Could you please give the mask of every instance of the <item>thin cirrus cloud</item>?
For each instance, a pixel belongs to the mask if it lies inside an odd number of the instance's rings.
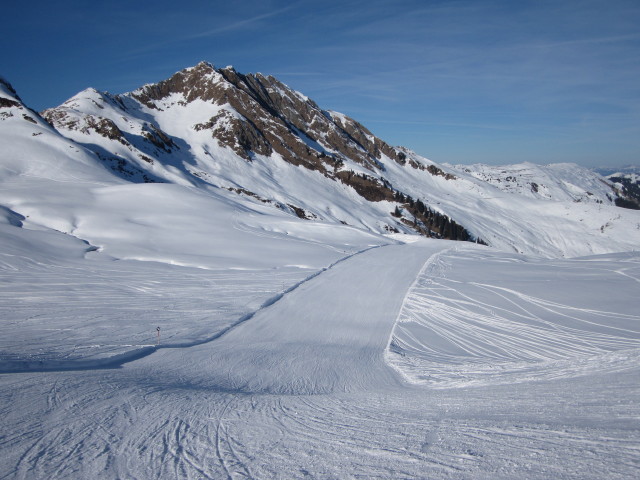
[[[235,15],[231,15],[219,17],[212,12],[204,17],[211,17],[211,23],[215,24],[215,28],[209,28],[187,33],[187,28],[168,29],[161,27],[158,31],[163,33],[162,40],[137,46],[127,52],[127,57],[131,58],[177,46],[188,47],[199,41],[210,39],[223,35],[239,35],[242,41],[242,35],[262,26],[267,20],[279,17],[296,8],[300,2],[296,2],[275,10],[270,10],[260,14],[237,20]],[[203,18],[195,15],[189,19],[190,15],[185,14],[181,23],[197,25],[202,23]],[[157,22],[161,25],[172,22],[170,15],[163,14],[165,21]]]
[[[213,37],[218,35],[236,31],[243,31],[256,24],[263,21],[283,14],[296,8],[300,2],[296,3],[293,3],[286,7],[237,21],[224,25],[220,25],[215,28],[192,34],[184,38],[187,39],[196,39],[208,37]]]

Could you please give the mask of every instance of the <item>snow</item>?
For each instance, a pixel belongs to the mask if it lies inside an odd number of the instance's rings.
[[[531,198],[546,200],[574,202],[599,202],[612,205],[612,190],[608,183],[599,175],[594,175],[592,171],[574,164],[564,163],[545,165],[538,165],[527,162],[520,164],[513,165],[493,166],[480,164],[451,167],[461,173],[467,173],[474,177],[490,183],[504,192],[511,192]]]
[[[487,478],[632,478],[637,470],[639,441],[638,334],[635,296],[640,258],[632,254],[550,262],[500,253],[481,247],[458,250],[452,242],[413,239],[411,243],[376,247],[339,262],[256,308],[255,313],[224,333],[188,347],[169,336],[174,329],[219,329],[217,317],[237,314],[203,295],[206,291],[238,293],[242,298],[252,291],[263,299],[287,276],[271,271],[248,285],[246,271],[222,272],[123,260],[84,279],[93,286],[83,291],[72,260],[66,270],[53,265],[23,266],[20,277],[30,273],[47,285],[21,281],[11,282],[11,295],[31,304],[32,314],[48,315],[49,305],[29,299],[44,291],[54,297],[52,274],[60,288],[69,287],[71,300],[89,296],[92,300],[66,303],[68,317],[108,325],[122,315],[129,319],[107,333],[114,339],[130,338],[133,323],[154,343],[156,316],[164,311],[181,316],[179,321],[162,318],[161,349],[118,368],[23,372],[1,375],[2,452],[1,475],[18,478]],[[495,341],[480,349],[473,336],[457,335],[455,342],[464,354],[455,358],[438,355],[422,371],[432,379],[406,383],[406,372],[417,373],[388,358],[387,345],[399,342],[398,326],[407,326],[407,314],[433,315],[437,325],[444,321],[432,308],[416,309],[416,304],[434,296],[444,305],[500,315],[515,343]],[[6,347],[19,354],[29,349],[28,338],[41,349],[41,358],[53,357],[58,337],[39,334],[17,339]],[[415,349],[403,351],[409,357],[424,353],[439,343],[428,336],[412,335]],[[558,329],[562,361],[549,360],[549,331]],[[481,328],[480,318],[451,314],[451,330],[458,333],[460,321]],[[552,327],[553,314],[541,315],[551,305],[562,323],[573,317],[579,326]],[[569,278],[573,286],[565,299],[556,286]],[[514,312],[518,326],[508,327],[506,311]],[[602,312],[614,318],[613,325],[603,325]],[[62,327],[62,319],[52,316],[48,325]],[[478,296],[479,279],[489,298]],[[203,315],[201,322],[190,322],[190,315]],[[586,301],[574,302],[584,288]],[[96,257],[75,263],[97,264]],[[91,320],[90,312],[106,317]],[[129,291],[114,295],[118,287]],[[14,267],[24,261],[12,258]]]
[[[610,190],[596,174],[576,165],[560,164],[556,166],[536,167],[530,164],[516,165],[509,170],[504,167],[484,167],[491,169],[505,170],[511,177],[518,171],[538,171],[548,187],[549,197],[545,199],[530,195],[531,187],[506,188],[501,181],[496,186],[475,177],[474,170],[484,171],[478,166],[467,166],[463,169],[443,169],[457,176],[455,180],[448,180],[444,177],[402,166],[384,157],[385,176],[394,186],[399,185],[415,199],[422,199],[427,207],[445,214],[469,230],[471,234],[501,250],[548,258],[571,257],[637,250],[640,243],[640,212],[614,207],[606,196]],[[581,184],[579,190],[585,194],[577,197],[568,185]],[[519,173],[522,179],[538,178]],[[418,157],[420,163],[429,164],[424,158]]]
[[[459,218],[493,242],[494,248],[399,234],[383,236],[379,213],[393,211],[391,202],[368,203],[347,187],[276,157],[256,157],[250,165],[187,123],[179,128],[176,119],[207,119],[222,107],[195,103],[191,112],[163,113],[153,120],[164,130],[189,144],[153,171],[167,183],[131,183],[106,170],[95,153],[62,136],[41,120],[25,121],[18,106],[9,107],[0,121],[0,478],[282,478],[625,479],[637,477],[640,447],[640,316],[637,311],[640,270],[638,214],[589,200],[578,202],[557,196],[579,195],[589,178],[572,166],[557,167],[550,198],[545,200],[487,185],[469,172],[455,171],[457,182],[397,164],[384,156],[385,176],[434,208]],[[315,221],[301,220],[279,205],[296,204],[318,215]],[[273,201],[268,203],[221,188],[241,186]],[[188,168],[200,169],[214,180],[204,183],[188,175]],[[129,98],[127,109],[139,108],[139,120],[152,113]],[[99,112],[117,112],[116,104],[105,102]]]
[[[627,369],[637,363],[640,344],[640,319],[635,302],[628,301],[637,295],[640,278],[640,254],[627,253],[574,259],[565,261],[533,259],[513,254],[478,252],[472,249],[458,249],[435,256],[424,268],[407,297],[393,336],[388,356],[391,363],[411,382],[450,387],[483,384],[517,383],[543,378],[553,378]],[[601,295],[605,285],[608,295]]]
[[[28,197],[9,202],[24,214],[3,208],[2,238],[6,286],[3,292],[2,317],[10,326],[0,351],[7,363],[3,370],[30,369],[35,359],[43,369],[62,364],[73,368],[72,359],[108,363],[113,355],[132,354],[154,342],[155,324],[172,326],[165,335],[165,344],[192,344],[213,336],[250,313],[268,299],[343,257],[389,241],[349,227],[337,230],[322,223],[307,223],[264,206],[237,202],[238,196],[224,190],[216,197],[197,190],[166,184],[117,185],[87,189],[64,187],[64,196],[60,196],[55,185],[27,192]],[[101,295],[109,301],[109,310],[95,312],[95,302]],[[38,292],[24,296],[23,287],[37,287]],[[40,342],[44,330],[48,339],[44,354]],[[11,347],[18,338],[23,349],[15,353]],[[193,298],[203,299],[194,307]],[[177,271],[170,266],[186,267]],[[136,306],[139,298],[144,306]],[[60,275],[67,278],[60,284]]]

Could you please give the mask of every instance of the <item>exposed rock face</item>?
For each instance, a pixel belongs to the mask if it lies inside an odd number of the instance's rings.
[[[87,116],[87,126],[83,129],[92,129],[101,135],[107,138],[120,141],[122,143],[127,143],[122,132],[115,124],[114,122],[106,118],[102,118],[98,119],[92,116]]]
[[[0,98],[0,108],[19,107],[21,107],[21,105],[18,101],[6,98]]]
[[[194,67],[177,73],[168,79],[157,84],[145,86],[131,95],[149,108],[158,109],[157,102],[177,93],[181,94],[187,103],[198,99],[222,105],[228,104],[238,113],[240,118],[223,113],[207,122],[194,125],[196,130],[209,129],[214,137],[246,159],[250,159],[250,152],[266,155],[276,152],[287,162],[323,172],[331,172],[340,158],[348,158],[369,169],[380,166],[381,154],[399,162],[401,157],[396,150],[374,136],[364,127],[350,118],[321,110],[315,102],[292,90],[273,77],[260,74],[243,75],[229,67],[217,70],[210,64],[203,62]]]
[[[437,176],[441,176],[445,178],[447,180],[455,180],[455,175],[448,173],[444,172],[441,168],[437,167],[434,165],[430,165],[426,167],[427,171],[433,175]],[[418,168],[420,167],[415,167]]]
[[[335,175],[344,183],[354,188],[359,195],[372,202],[377,202],[385,200],[392,201],[394,200],[394,191],[384,183],[377,179],[364,174],[358,175],[351,171],[341,171]]]
[[[198,131],[203,130],[210,130],[213,137],[217,139],[220,143],[232,149],[236,153],[247,160],[251,160],[251,153],[266,155],[270,155],[273,151],[270,143],[259,128],[251,121],[245,118],[238,118],[226,110],[222,110],[207,122],[194,125],[194,129]]]
[[[173,150],[178,148],[172,139],[164,132],[156,126],[152,124],[145,124],[143,127],[143,137],[156,147],[162,150],[167,153],[171,153]],[[114,124],[113,127],[117,128]]]

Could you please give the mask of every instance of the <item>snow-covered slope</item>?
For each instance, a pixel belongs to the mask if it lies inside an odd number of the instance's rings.
[[[640,344],[640,318],[633,300],[638,294],[639,259],[638,253],[622,253],[567,260],[532,259],[518,255],[466,248],[456,248],[433,256],[423,269],[406,298],[386,356],[392,364],[409,382],[447,388],[474,385],[512,384],[544,379],[592,374],[596,371],[613,372],[623,370],[636,362]]]
[[[157,84],[147,85],[131,93],[115,96],[88,88],[60,106],[43,113],[62,134],[96,152],[105,166],[122,178],[134,182],[165,182],[188,185],[210,192],[221,188],[312,221],[346,224],[377,233],[412,232],[453,239],[481,240],[496,248],[551,257],[574,256],[633,249],[640,243],[639,214],[614,207],[618,195],[611,184],[587,169],[567,164],[540,166],[528,164],[505,167],[472,166],[462,167],[441,166],[404,148],[391,147],[346,115],[320,109],[314,102],[270,76],[240,74],[232,68],[217,69],[203,62]]]
[[[8,180],[15,181],[21,177],[27,182],[31,181],[35,183],[41,180],[69,184],[89,182],[98,183],[106,181],[118,181],[115,177],[103,168],[101,163],[95,154],[62,136],[35,112],[25,106],[11,85],[0,79],[0,143],[2,147],[0,161],[0,181]]]
[[[460,243],[424,239],[413,244],[375,248],[340,262],[285,293],[279,283],[295,280],[295,272],[285,269],[207,270],[145,262],[66,259],[64,267],[46,264],[26,265],[20,257],[6,257],[0,271],[3,329],[1,366],[10,366],[0,377],[0,476],[9,478],[94,479],[135,478],[374,478],[633,479],[640,445],[638,370],[640,332],[637,309],[638,253],[577,260],[536,260],[471,245],[461,250]],[[254,314],[229,324],[253,295]],[[115,355],[124,346],[139,349],[130,355]],[[322,262],[322,250],[315,250],[307,259]],[[112,354],[111,362],[104,362],[104,352]]]
[[[539,165],[528,163],[514,165],[494,166],[481,164],[469,165],[459,165],[454,168],[499,188],[503,192],[519,194],[534,199],[574,202],[589,202],[612,205],[615,195],[609,182],[591,170],[572,164],[561,164]]]

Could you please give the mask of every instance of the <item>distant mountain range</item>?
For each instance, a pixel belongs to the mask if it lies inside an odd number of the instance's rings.
[[[229,67],[218,69],[205,61],[161,81],[118,96],[88,88],[57,107],[38,113],[29,109],[7,81],[0,82],[0,183],[0,204],[17,216],[32,215],[43,228],[61,230],[47,202],[30,199],[27,187],[38,188],[44,183],[73,185],[77,189],[86,183],[121,184],[170,183],[215,197],[221,194],[237,198],[240,204],[259,204],[303,220],[339,227],[355,227],[374,234],[415,233],[440,238],[479,242],[498,248],[549,257],[582,255],[632,249],[640,245],[640,213],[618,207],[639,208],[636,172],[610,177],[573,164],[489,166],[485,165],[457,166],[436,164],[404,147],[392,147],[349,116],[320,108],[314,101],[270,76],[240,73]],[[64,189],[52,189],[50,197],[64,194]],[[56,208],[63,209],[63,201],[56,198]]]
[[[616,176],[633,174],[640,175],[640,165],[625,165],[627,166],[613,167],[606,167],[594,168],[593,170],[599,174],[606,177],[614,175]]]

